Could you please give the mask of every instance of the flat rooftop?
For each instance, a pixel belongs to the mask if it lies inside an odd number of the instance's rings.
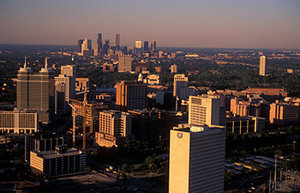
[[[41,157],[45,159],[49,159],[61,157],[67,156],[71,156],[84,154],[83,152],[77,149],[74,148],[70,148],[65,151],[61,153],[59,153],[56,151],[55,150],[51,151],[45,151],[43,152],[31,151],[37,154],[37,156]]]

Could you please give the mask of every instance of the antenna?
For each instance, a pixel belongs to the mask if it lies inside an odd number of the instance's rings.
[[[45,61],[45,68],[48,69],[47,59],[48,59],[46,56]]]
[[[26,69],[27,67],[27,57],[25,56],[24,68]]]

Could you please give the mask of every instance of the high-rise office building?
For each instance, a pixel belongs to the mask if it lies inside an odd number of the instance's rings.
[[[152,40],[151,45],[151,52],[155,52],[156,50],[156,40]]]
[[[116,34],[116,49],[119,50],[120,48],[120,34]]]
[[[170,153],[169,176],[169,193],[197,193],[201,192],[206,193],[220,193],[224,192],[224,169],[225,147],[225,128],[209,128],[208,126],[198,127],[186,124],[184,125],[179,125],[170,131]]]
[[[129,110],[136,109],[142,109],[146,108],[146,85],[140,82],[128,81],[120,81],[122,82],[117,82],[115,86],[116,90],[116,105],[121,109],[131,109]]]
[[[71,83],[70,77],[68,77],[65,75],[60,74],[58,77],[55,77],[55,113],[57,114],[65,112],[67,106],[66,101],[69,101],[70,91],[70,86],[71,88],[70,81]]]
[[[129,113],[118,111],[112,110],[108,110],[110,111],[104,111],[99,113],[99,132],[96,132],[95,136],[96,140],[96,143],[101,146],[111,147],[119,144],[120,140],[127,138],[131,136],[132,123],[132,119]]]
[[[105,40],[105,44],[103,46],[103,54],[108,54],[108,50],[110,49],[110,41],[109,40]]]
[[[266,65],[266,56],[260,56],[260,60],[259,75],[262,76],[266,76],[267,72],[266,67],[267,63]]]
[[[100,33],[98,33],[97,44],[98,42],[98,53],[100,56],[103,46],[102,48],[103,44],[102,39],[102,34]]]
[[[144,41],[144,51],[147,52],[149,51],[149,46],[148,41]]]
[[[81,51],[80,55],[85,56],[91,56],[92,54],[92,41],[86,38],[87,39],[84,39],[82,44]]]
[[[142,41],[136,41],[135,44],[135,48],[140,49],[142,48]]]
[[[132,59],[131,55],[119,55],[118,58],[118,72],[131,72],[132,64]]]
[[[221,121],[222,122],[224,122],[225,116],[224,118],[225,114],[221,112],[221,107],[220,98],[216,96],[212,96],[208,95],[206,96],[190,96],[189,99],[189,124],[199,126],[206,125],[210,126],[211,125],[221,125]],[[223,126],[225,124],[223,123],[222,123]]]
[[[93,42],[92,45],[92,51],[91,51],[93,56],[98,56],[99,51],[98,48],[98,43],[97,42]]]
[[[25,111],[29,110],[38,111],[39,113],[39,121],[47,124],[52,120],[54,111],[55,101],[55,93],[53,73],[52,69],[48,69],[47,58],[46,56],[45,63],[45,67],[38,72],[40,73],[32,74],[30,68],[28,68],[26,62],[25,63],[23,68],[18,71],[17,84],[17,109],[20,110],[25,110]]]
[[[77,49],[78,53],[81,53],[82,51],[82,45],[84,40],[80,39],[82,40],[78,40],[78,45]]]
[[[173,95],[174,97],[178,97],[180,99],[187,99],[188,95],[188,77],[187,77],[183,74],[175,74],[174,77],[174,86]]]
[[[61,66],[61,73],[62,75],[66,75],[66,77],[70,77],[70,87],[65,90],[69,93],[66,94],[66,100],[67,102],[69,98],[75,98],[75,90],[76,70],[76,66],[72,65],[64,65],[66,66]]]
[[[188,122],[190,125],[194,125],[198,126],[207,125],[209,126],[214,125],[218,125],[225,126],[226,113],[225,106],[221,105],[221,101],[220,97],[211,95],[206,95],[204,96],[190,96],[189,99],[189,111]]]

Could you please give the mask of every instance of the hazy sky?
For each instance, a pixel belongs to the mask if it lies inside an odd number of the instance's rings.
[[[103,33],[103,39],[109,39],[114,42],[115,33],[121,33],[121,45],[133,46],[135,40],[157,40],[158,46],[195,47],[248,48],[300,48],[300,0],[0,0],[0,44],[55,44],[76,45],[78,39],[87,38],[94,40],[97,38],[97,33]]]

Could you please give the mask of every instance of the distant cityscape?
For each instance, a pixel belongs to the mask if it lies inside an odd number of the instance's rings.
[[[0,192],[168,192],[172,193],[207,192],[300,192],[300,125],[300,50],[163,48],[154,40],[136,41],[132,47],[122,46],[121,35],[116,33],[115,42],[104,39],[100,32],[94,42],[88,38],[78,40],[77,47],[53,47],[9,46],[0,46],[0,86],[1,90],[0,109],[0,151],[1,163]]]

